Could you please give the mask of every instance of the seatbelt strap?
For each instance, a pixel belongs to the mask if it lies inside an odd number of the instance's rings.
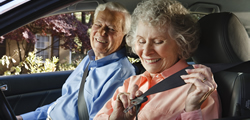
[[[78,110],[79,120],[89,120],[89,116],[87,107],[86,102],[84,96],[84,86],[86,81],[86,77],[87,77],[89,70],[88,71],[89,67],[89,63],[90,64],[89,62],[86,68],[85,68],[81,83],[78,95]]]
[[[185,70],[186,69],[193,69],[193,66],[189,66],[185,68],[172,75],[167,78],[166,78],[149,89],[142,95],[130,101],[136,106],[136,120],[138,120],[137,114],[138,115],[141,104],[147,101],[147,96],[153,94],[175,88],[183,85],[186,84],[182,78],[179,76],[184,75],[186,75],[187,74]],[[228,63],[210,64],[203,64],[206,66],[211,68],[212,73],[214,73],[225,70],[227,71],[236,72],[241,72],[250,73],[250,61],[245,61],[247,62],[232,63]]]

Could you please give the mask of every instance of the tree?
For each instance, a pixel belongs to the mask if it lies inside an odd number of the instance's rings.
[[[79,42],[75,40],[79,40],[85,48],[90,49],[90,43],[89,39],[88,30],[90,27],[91,23],[87,24],[84,24],[80,21],[78,21],[74,14],[71,13],[67,14],[62,14],[48,17],[39,19],[35,21],[21,27],[5,35],[0,37],[0,42],[1,42],[6,39],[13,40],[15,40],[17,44],[19,55],[20,62],[21,61],[23,61],[23,58],[28,55],[29,52],[34,50],[32,48],[37,40],[35,34],[38,33],[42,33],[43,35],[50,34],[53,36],[56,36],[65,42],[59,45],[65,49],[68,49],[72,51],[76,51],[79,49],[75,49],[78,47]],[[24,46],[20,46],[19,42],[22,41],[22,42],[26,41],[28,45]],[[21,47],[25,51],[25,55],[22,55],[20,49],[21,51]]]

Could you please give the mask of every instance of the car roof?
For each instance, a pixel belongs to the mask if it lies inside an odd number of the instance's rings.
[[[4,35],[12,30],[36,19],[43,17],[57,14],[64,13],[79,11],[93,11],[100,3],[104,3],[112,1],[113,2],[118,2],[127,8],[130,13],[132,13],[137,4],[143,0],[45,0],[41,1],[33,0],[22,0],[24,3],[19,6],[15,7],[4,13],[0,14],[0,36]],[[192,12],[197,13],[207,14],[215,12],[233,12],[240,20],[250,35],[250,0],[193,0],[178,0],[187,8]],[[4,0],[2,3],[0,0],[0,13],[3,8]]]
[[[250,0],[176,0],[180,2],[184,5],[184,6],[192,12],[206,13],[219,12],[231,12],[235,14],[240,20],[246,29],[249,35],[250,35]],[[111,1],[118,2],[122,4],[132,13],[137,4],[138,3],[143,0],[104,0],[107,2]],[[219,11],[216,10],[216,8],[219,8]]]
[[[27,1],[25,3],[19,4],[11,9],[9,9],[1,14],[0,15],[0,36],[1,36],[21,26],[39,18],[47,14],[66,7],[67,6],[76,2],[78,1],[76,0],[31,0]],[[8,2],[4,4],[3,5],[4,1],[0,2],[0,11],[2,11],[6,10],[5,7],[6,4],[8,4]]]

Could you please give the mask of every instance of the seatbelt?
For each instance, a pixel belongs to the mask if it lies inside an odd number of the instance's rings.
[[[81,83],[79,90],[78,97],[78,110],[79,120],[89,120],[89,116],[87,107],[86,102],[84,96],[84,86],[86,81],[86,77],[87,77],[89,70],[88,71],[89,67],[89,63],[90,64],[89,62],[86,68],[85,68]]]
[[[142,95],[130,101],[135,107],[136,105],[136,120],[138,120],[138,115],[140,108],[141,104],[147,101],[147,96],[153,94],[175,88],[186,84],[182,78],[179,76],[184,75],[186,75],[187,74],[185,70],[186,69],[193,69],[193,66],[189,66],[185,68],[172,75],[167,78],[166,78],[149,89]],[[241,72],[250,73],[250,61],[245,61],[247,62],[232,63],[228,63],[210,64],[202,64],[204,65],[211,68],[212,73],[214,73],[225,70],[227,71],[236,72]]]

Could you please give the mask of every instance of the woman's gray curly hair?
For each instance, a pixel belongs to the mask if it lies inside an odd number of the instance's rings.
[[[94,18],[95,20],[97,16],[99,12],[99,11],[103,11],[107,8],[112,11],[115,11],[120,12],[124,14],[124,24],[122,29],[124,34],[127,34],[130,29],[131,21],[131,16],[129,12],[120,4],[116,2],[108,2],[104,4],[101,4],[96,8],[94,16]]]
[[[191,57],[191,56],[197,48],[199,43],[199,28],[197,23],[196,25],[196,20],[191,15],[187,9],[180,3],[176,1],[170,0],[148,0],[142,2],[138,4],[133,13],[132,16],[131,30],[129,32],[126,39],[127,44],[132,47],[132,48],[134,52],[135,36],[135,32],[137,28],[138,22],[141,21],[153,26],[158,27],[160,31],[164,32],[167,30],[169,31],[167,31],[172,39],[176,40],[177,43],[180,49],[179,54],[179,58],[187,59]]]

